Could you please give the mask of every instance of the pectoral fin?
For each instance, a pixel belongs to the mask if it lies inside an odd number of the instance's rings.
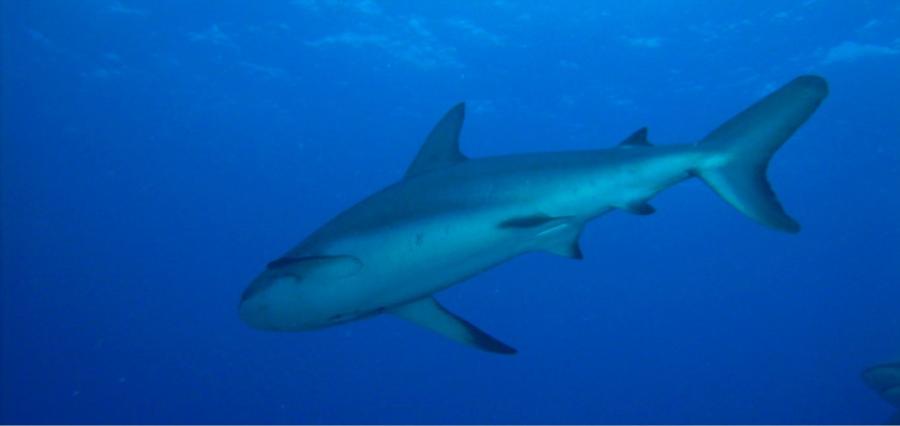
[[[443,307],[432,297],[427,297],[422,299],[393,308],[390,311],[397,316],[431,330],[459,342],[485,351],[503,354],[515,354],[517,350],[490,336],[467,321],[457,316]]]

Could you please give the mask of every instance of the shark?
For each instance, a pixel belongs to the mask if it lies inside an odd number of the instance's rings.
[[[527,252],[546,252],[574,259],[584,258],[578,240],[587,222],[617,209],[643,216],[656,211],[648,201],[665,189],[693,177],[702,180],[734,208],[765,227],[796,234],[801,225],[786,213],[767,180],[767,168],[773,155],[815,111],[828,94],[828,84],[822,77],[802,74],[738,114],[695,143],[680,145],[651,145],[643,127],[612,148],[591,150],[523,154],[472,159],[460,152],[459,141],[465,114],[464,102],[452,107],[434,126],[402,178],[338,214],[268,266],[242,291],[238,316],[254,329],[278,331],[314,330],[384,314],[394,315],[461,343],[492,353],[512,354],[518,351],[439,304],[434,294]]]
[[[900,424],[900,362],[895,362],[871,366],[862,372],[862,378],[865,384],[875,391],[886,401],[894,406],[899,410],[885,423],[895,425]]]

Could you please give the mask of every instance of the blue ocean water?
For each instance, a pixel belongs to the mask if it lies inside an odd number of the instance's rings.
[[[732,2],[640,0],[624,2],[308,0],[280,1],[2,0],[2,158],[2,286],[0,290],[0,422],[183,423],[881,423],[894,411],[859,379],[868,365],[900,359],[900,7],[892,0],[850,1],[829,0]],[[432,125],[454,102],[469,102],[462,149],[471,156],[608,147],[645,124],[655,144],[692,143],[767,92],[805,72],[827,77],[832,95],[776,156],[768,175],[783,204],[804,226],[797,236],[770,231],[740,215],[697,180],[682,184],[658,196],[655,216],[612,213],[590,224],[580,239],[586,259],[578,262],[545,254],[527,254],[437,295],[443,304],[521,351],[513,357],[482,353],[387,316],[310,333],[282,334],[251,330],[236,315],[240,292],[263,267],[343,208],[400,178]]]

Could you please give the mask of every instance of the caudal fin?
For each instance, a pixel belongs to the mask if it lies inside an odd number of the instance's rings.
[[[821,76],[799,76],[721,125],[698,143],[698,147],[709,152],[708,158],[695,172],[725,200],[739,211],[758,222],[779,230],[794,233],[799,231],[800,225],[784,211],[766,177],[767,168],[772,155],[813,113],[828,93],[827,83]]]

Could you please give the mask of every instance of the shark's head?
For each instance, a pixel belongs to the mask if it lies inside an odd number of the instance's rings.
[[[280,274],[271,270],[266,270],[250,283],[241,296],[240,308],[240,317],[247,324],[256,329],[269,330],[280,330],[305,329],[304,325],[309,322],[303,309],[301,303],[304,297],[301,293],[302,277],[298,277],[287,274]]]
[[[354,256],[304,256],[302,257],[284,257],[270,263],[265,271],[255,278],[243,292],[239,308],[241,319],[251,327],[264,330],[289,331],[298,331],[319,328],[347,320],[349,316],[344,310],[338,287],[345,283],[362,268],[362,263]]]

